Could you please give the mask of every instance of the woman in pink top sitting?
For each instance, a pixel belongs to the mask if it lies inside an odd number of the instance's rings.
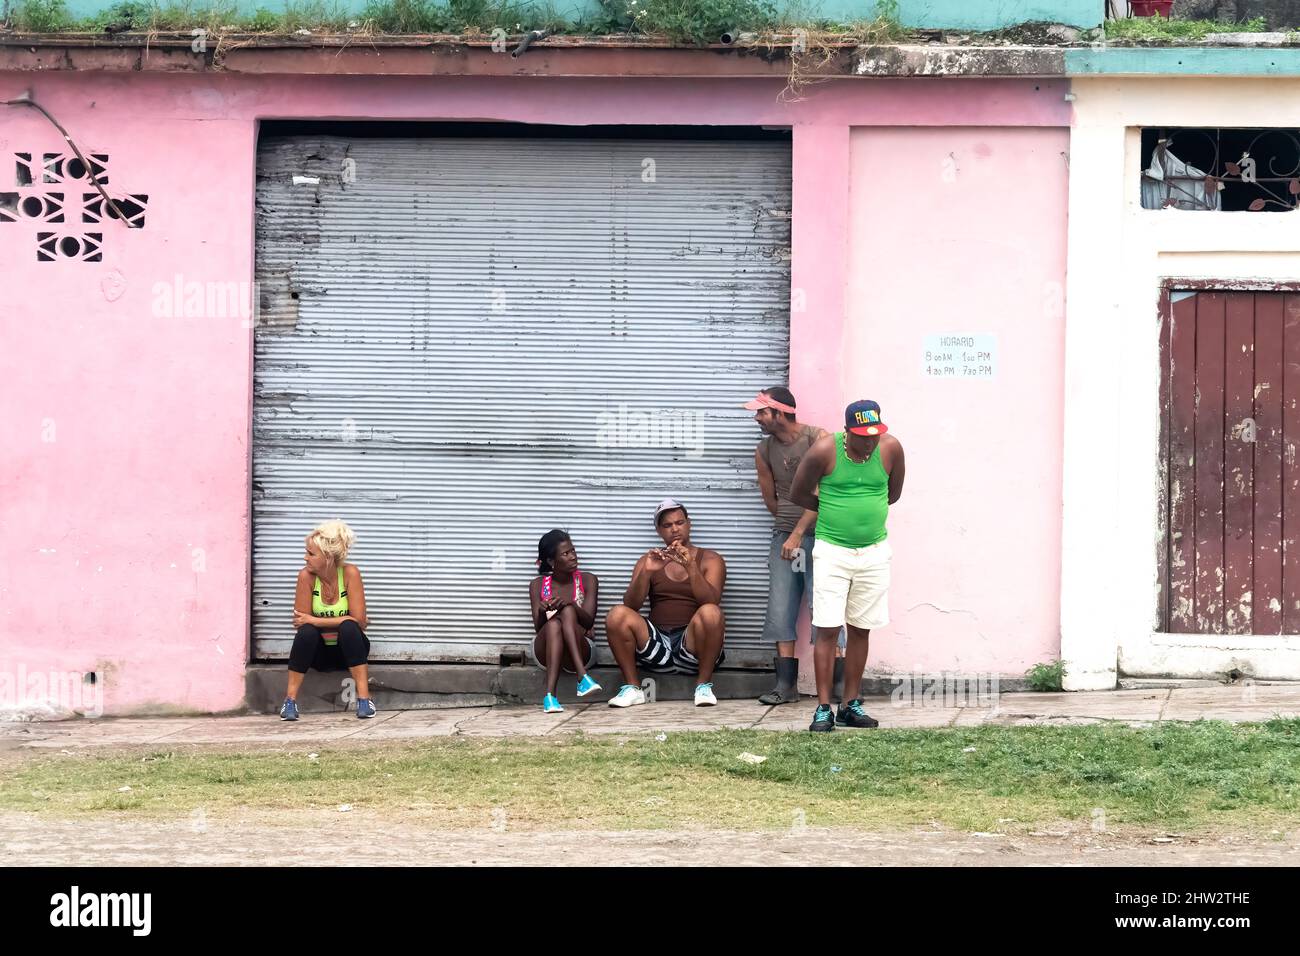
[[[547,671],[547,691],[543,700],[543,710],[547,713],[564,712],[555,694],[562,668],[578,675],[576,694],[580,697],[602,689],[586,671],[594,660],[594,643],[591,637],[598,604],[598,578],[593,574],[578,570],[578,556],[569,535],[561,530],[552,530],[541,537],[538,546],[538,566],[541,574],[530,583],[530,605],[535,632],[534,657]]]

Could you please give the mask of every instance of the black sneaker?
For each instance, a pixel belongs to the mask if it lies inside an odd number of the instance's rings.
[[[836,723],[845,726],[855,728],[875,728],[879,726],[879,722],[864,711],[861,698],[856,698],[840,705],[835,718]]]
[[[835,726],[835,722],[834,713],[829,705],[823,705],[819,704],[814,714],[813,721],[809,728],[810,731],[817,732],[830,732],[834,730]]]

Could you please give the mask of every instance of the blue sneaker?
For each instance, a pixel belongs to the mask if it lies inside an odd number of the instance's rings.
[[[578,697],[583,697],[592,692],[602,690],[601,686],[591,678],[590,674],[585,674],[578,683],[576,692]]]
[[[291,721],[295,721],[299,719],[299,712],[295,700],[286,698],[279,712],[281,720]]]
[[[363,719],[374,718],[378,711],[370,698],[358,698],[357,701],[356,715],[358,719]]]
[[[559,713],[564,711],[563,707],[560,703],[555,695],[547,693],[544,697],[542,706],[545,713]]]

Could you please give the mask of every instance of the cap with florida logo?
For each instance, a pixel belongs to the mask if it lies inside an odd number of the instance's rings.
[[[848,405],[845,414],[845,426],[846,430],[855,434],[866,436],[876,436],[884,433],[889,430],[882,420],[880,405],[876,401],[866,400],[858,400]]]

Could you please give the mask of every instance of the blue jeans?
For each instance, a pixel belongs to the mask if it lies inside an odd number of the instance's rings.
[[[814,533],[805,534],[802,543],[803,554],[792,561],[782,558],[782,546],[789,536],[788,532],[773,529],[769,552],[769,597],[762,639],[773,643],[797,641],[796,624],[801,604],[806,603],[811,610],[813,593],[813,566],[812,553],[815,540]],[[838,644],[842,648],[846,646],[846,632],[842,628]]]

